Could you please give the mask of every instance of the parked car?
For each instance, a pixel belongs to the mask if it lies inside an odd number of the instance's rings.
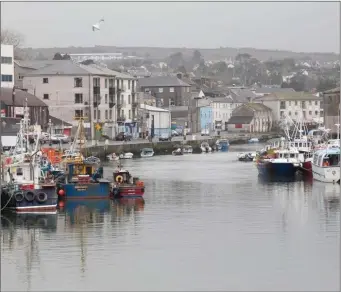
[[[201,136],[209,136],[210,135],[209,130],[210,129],[204,129],[202,130],[201,131]]]
[[[51,139],[49,139],[53,142],[51,143],[69,143],[71,140],[69,136],[62,134],[54,134],[56,135],[51,135]]]
[[[168,133],[162,133],[159,138],[159,141],[171,141],[171,135],[170,137]]]
[[[131,141],[132,137],[130,134],[122,132],[121,132],[117,134],[115,138],[116,141]]]

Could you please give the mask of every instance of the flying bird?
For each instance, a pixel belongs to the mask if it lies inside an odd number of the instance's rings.
[[[102,17],[99,22],[93,25],[92,24],[92,29],[93,31],[100,30],[100,24],[105,21],[104,20]]]

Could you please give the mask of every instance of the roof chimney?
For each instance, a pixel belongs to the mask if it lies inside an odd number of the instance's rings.
[[[178,79],[182,79],[182,74],[181,73],[177,73],[177,75],[176,75]]]

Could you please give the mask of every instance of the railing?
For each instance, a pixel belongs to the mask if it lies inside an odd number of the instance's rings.
[[[124,116],[118,116],[117,118],[117,122],[124,122],[126,119],[126,117]]]

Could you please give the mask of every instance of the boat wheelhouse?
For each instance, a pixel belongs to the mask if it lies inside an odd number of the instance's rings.
[[[150,157],[154,156],[154,150],[151,148],[143,148],[141,151],[141,155],[140,153],[141,158]]]
[[[316,151],[314,154],[312,164],[313,178],[319,181],[329,183],[335,183],[340,181],[340,148],[327,148],[327,149]]]

